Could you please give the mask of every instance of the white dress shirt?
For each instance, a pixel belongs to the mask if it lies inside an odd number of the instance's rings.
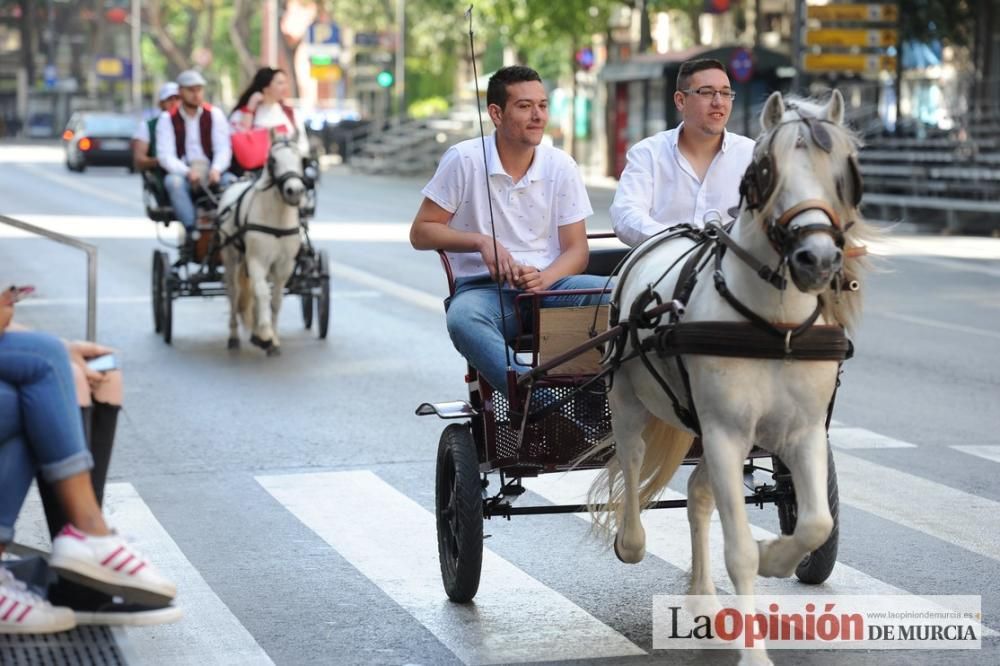
[[[492,207],[497,239],[512,255],[517,262],[543,270],[561,255],[558,227],[581,221],[594,214],[576,162],[568,154],[551,146],[537,145],[530,168],[517,184],[505,171],[496,150],[495,133],[485,140]],[[423,195],[453,215],[448,227],[461,231],[491,235],[489,199],[487,193],[481,139],[463,141],[448,149],[442,158],[434,176],[422,191]],[[455,278],[489,274],[478,252],[460,253],[447,252]]]
[[[162,113],[156,127],[157,158],[161,166],[170,174],[186,175],[190,170],[190,164],[194,161],[209,161],[203,150],[200,133],[200,119],[204,110],[201,106],[194,116],[188,116],[182,106],[177,110],[185,124],[185,155],[183,159],[177,157],[176,142],[173,124],[167,111]],[[213,150],[213,155],[210,168],[222,173],[229,168],[232,155],[230,141],[229,123],[223,112],[217,107],[211,106],[212,117],[211,142]]]
[[[297,134],[297,144],[302,156],[309,156],[309,143],[305,128],[300,115],[296,109],[292,108],[292,115],[294,119],[294,127],[290,128],[288,117],[278,103],[267,104],[261,103],[253,114],[252,128],[270,128],[281,129],[290,135]],[[231,114],[230,119],[233,133],[244,131],[242,124],[244,113],[241,109],[237,109]]]
[[[701,181],[677,145],[683,123],[676,128],[658,133],[639,142],[628,151],[626,165],[619,182],[610,211],[614,231],[620,240],[630,246],[635,246],[667,227],[686,222],[701,228],[705,212],[711,209],[720,210],[724,220],[728,219],[728,210],[739,204],[739,183],[753,156],[754,140],[726,131],[723,136],[722,146]]]

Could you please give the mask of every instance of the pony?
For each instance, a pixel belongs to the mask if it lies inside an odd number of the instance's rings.
[[[241,181],[226,189],[219,201],[219,224],[225,286],[230,305],[228,349],[238,349],[240,345],[237,316],[251,333],[251,342],[266,351],[268,356],[280,355],[280,342],[276,330],[285,285],[294,270],[301,243],[299,206],[306,189],[301,157],[294,136],[276,135],[272,128],[266,168],[255,179]]]
[[[701,353],[635,355],[645,339],[655,335],[652,326],[638,329],[622,346],[609,395],[615,453],[592,487],[588,497],[593,518],[623,562],[636,564],[645,556],[645,536],[639,513],[663,490],[686,455],[696,435],[701,435],[703,453],[688,481],[688,510],[693,558],[688,594],[715,598],[708,548],[709,519],[717,505],[724,536],[725,563],[737,595],[753,595],[755,576],[789,577],[806,555],[825,543],[834,526],[827,500],[828,450],[826,420],[840,370],[837,360],[794,360]],[[699,250],[696,233],[666,241],[656,236],[637,247],[622,266],[611,307],[639,321],[649,304],[673,303],[683,322],[738,322],[772,333],[779,352],[815,322],[836,333],[844,349],[849,345],[843,331],[852,329],[860,318],[861,296],[856,279],[864,266],[862,241],[875,234],[860,216],[861,179],[856,160],[859,141],[844,125],[844,100],[837,90],[826,103],[771,94],[763,109],[753,160],[742,181],[740,213],[727,232],[719,214],[703,244],[715,249],[690,263],[691,270],[675,270]],[[743,463],[754,444],[778,456],[790,470],[798,504],[794,534],[754,543],[744,505]],[[676,305],[680,272],[696,278],[683,308]],[[740,663],[770,663],[764,647],[743,651]]]

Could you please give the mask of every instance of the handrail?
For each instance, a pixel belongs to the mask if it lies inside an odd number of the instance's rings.
[[[93,245],[67,235],[62,234],[13,218],[0,214],[0,222],[27,232],[42,236],[56,242],[81,250],[87,254],[87,319],[86,340],[91,341],[96,341],[96,305],[97,283],[97,248]]]

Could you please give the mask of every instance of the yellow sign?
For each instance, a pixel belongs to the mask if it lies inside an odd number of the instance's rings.
[[[823,21],[890,22],[896,22],[898,18],[898,6],[894,4],[835,4],[807,6],[807,18]]]
[[[97,59],[95,65],[95,69],[98,76],[110,78],[117,78],[123,76],[124,72],[124,64],[120,58],[103,57]]]
[[[805,44],[809,46],[869,47],[882,48],[895,45],[898,39],[898,31],[894,29],[871,30],[859,29],[814,29],[807,31]]]
[[[880,71],[896,71],[896,56],[853,54],[838,54],[826,53],[824,54],[805,54],[803,63],[805,71],[814,72],[857,73],[876,73]]]
[[[335,82],[340,80],[342,76],[342,68],[337,64],[328,64],[324,65],[310,64],[310,74],[311,78],[321,81],[330,81]]]

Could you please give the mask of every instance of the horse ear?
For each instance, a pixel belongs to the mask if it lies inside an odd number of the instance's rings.
[[[781,122],[785,109],[781,93],[776,91],[770,95],[766,102],[761,115],[761,125],[764,131],[768,131],[774,126]]]
[[[825,107],[825,111],[827,119],[839,125],[843,125],[845,112],[845,105],[843,97],[839,90],[835,89]]]

